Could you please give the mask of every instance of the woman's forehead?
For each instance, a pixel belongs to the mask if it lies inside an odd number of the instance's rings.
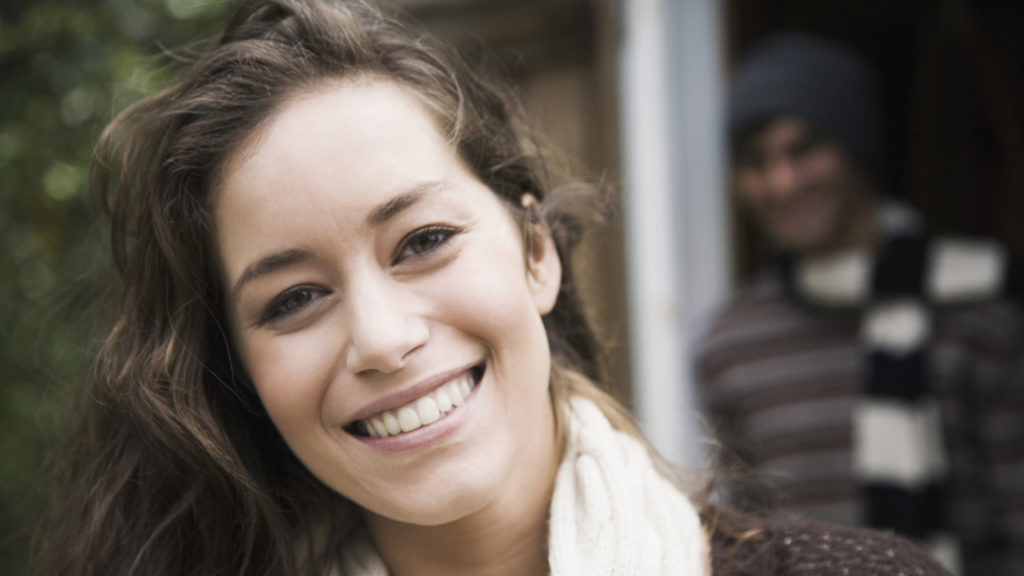
[[[295,96],[281,106],[225,164],[212,204],[216,212],[226,195],[243,190],[248,198],[262,191],[276,195],[299,194],[305,189],[327,188],[374,191],[412,187],[413,182],[441,180],[460,163],[453,148],[439,130],[432,116],[420,102],[399,85],[388,81],[368,82],[335,82]]]
[[[452,189],[485,188],[465,167],[424,106],[405,89],[391,82],[341,83],[291,99],[261,130],[259,137],[224,172],[214,208],[217,242],[231,278],[236,261],[251,259],[252,254],[269,249],[265,244],[286,235],[289,229],[302,236],[339,232],[363,234],[374,213],[411,191],[433,190],[435,198],[449,196]],[[487,203],[495,202],[492,192],[486,189]]]

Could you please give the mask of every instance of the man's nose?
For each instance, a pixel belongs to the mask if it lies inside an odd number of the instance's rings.
[[[775,199],[786,199],[798,190],[800,178],[799,167],[792,157],[776,157],[766,164],[764,168],[764,181],[767,192]]]

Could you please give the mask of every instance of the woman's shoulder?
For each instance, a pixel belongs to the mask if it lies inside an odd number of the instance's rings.
[[[863,528],[807,521],[786,520],[771,523],[776,551],[780,561],[780,574],[809,575],[837,574],[853,576],[861,574],[882,576],[891,575],[919,576],[946,575],[945,570],[923,550],[904,538],[888,533]]]
[[[777,518],[763,518],[732,512],[715,511],[704,516],[711,532],[713,576],[749,576],[770,574],[788,576],[944,576],[948,573],[925,552],[907,540],[892,534],[863,528],[804,520]]]

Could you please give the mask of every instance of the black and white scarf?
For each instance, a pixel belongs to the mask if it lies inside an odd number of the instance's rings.
[[[858,312],[865,364],[863,394],[853,412],[853,470],[863,489],[866,525],[889,529],[918,541],[954,574],[960,573],[959,545],[949,530],[943,505],[949,470],[939,406],[929,386],[927,365],[936,309],[1004,297],[1024,300],[1024,266],[994,242],[927,236],[910,211],[889,204],[880,211],[880,223],[885,237],[874,252],[849,252],[816,259],[781,258],[781,266],[787,290],[798,301],[814,308]]]

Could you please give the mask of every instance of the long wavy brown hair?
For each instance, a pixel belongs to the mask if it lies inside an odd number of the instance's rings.
[[[101,346],[77,406],[70,443],[63,455],[54,519],[43,532],[36,568],[48,575],[322,574],[333,566],[342,542],[359,517],[354,505],[316,480],[287,448],[268,417],[233,349],[225,318],[224,291],[214,250],[210,196],[226,159],[291,96],[328,80],[370,73],[398,83],[422,97],[469,170],[505,202],[527,235],[537,217],[552,228],[564,271],[559,299],[545,321],[553,357],[552,392],[560,424],[566,398],[575,392],[595,399],[619,427],[635,432],[625,411],[592,383],[601,381],[598,346],[581,308],[572,277],[571,252],[583,226],[569,208],[579,206],[551,184],[539,147],[529,136],[513,98],[476,75],[452,52],[365,3],[321,0],[244,1],[208,53],[189,65],[176,85],[125,110],[108,126],[96,146],[92,184],[110,221],[113,260],[121,282],[116,318]],[[540,210],[526,214],[519,199],[528,192],[541,200]]]

